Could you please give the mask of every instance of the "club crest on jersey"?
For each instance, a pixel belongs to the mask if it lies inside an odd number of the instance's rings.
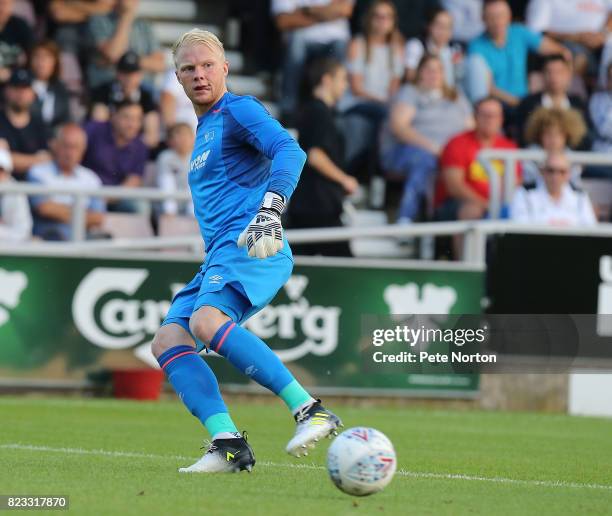
[[[190,166],[190,172],[192,172],[197,169],[204,167],[206,163],[208,157],[210,153],[210,150],[206,150],[196,157],[196,158],[191,161]]]
[[[213,131],[209,131],[204,134],[204,142],[207,143],[213,140],[215,135],[215,132]]]

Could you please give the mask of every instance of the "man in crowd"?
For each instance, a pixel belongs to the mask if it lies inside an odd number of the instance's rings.
[[[32,85],[32,76],[28,70],[20,68],[14,71],[4,90],[5,98],[5,105],[3,110],[0,114],[0,138],[5,139],[9,146],[13,165],[13,173],[18,180],[23,180],[27,171],[34,165],[50,160],[50,156],[47,150],[47,142],[50,131],[49,127],[39,118],[32,115],[31,110],[36,98]]]
[[[93,16],[88,20],[88,32],[93,41],[94,54],[90,60],[88,71],[88,80],[90,88],[94,88],[113,79],[115,66],[121,57],[129,50],[133,51],[140,57],[139,66],[146,73],[145,82],[150,84],[153,80],[152,74],[165,71],[165,61],[163,53],[149,23],[137,17],[137,11],[140,0],[114,0],[114,6],[111,12],[105,15]]]
[[[0,192],[0,243],[15,242],[20,242],[28,240],[31,236],[32,226],[32,220],[29,206],[27,196],[19,194],[4,193]],[[2,141],[0,148],[0,184],[13,181],[11,174],[13,166],[11,156],[5,141]]]
[[[502,136],[501,131],[503,123],[503,108],[501,102],[493,97],[488,97],[476,103],[475,112],[476,129],[459,134],[451,139],[443,150],[440,160],[441,174],[437,186],[435,200],[437,218],[443,220],[454,220],[479,219],[483,217],[488,209],[489,193],[489,180],[486,172],[476,159],[479,151],[486,148],[503,149],[513,149],[517,147],[514,142]],[[503,169],[501,163],[495,163],[494,168],[500,173]]]
[[[102,122],[90,121],[85,128],[87,133],[88,145],[82,164],[94,171],[105,185],[136,188],[141,186],[145,167],[148,156],[148,149],[140,137],[143,115],[142,108],[139,103],[130,100],[126,100],[113,107],[113,112],[108,122]],[[108,211],[118,211],[131,212],[138,211],[137,203],[127,200],[108,200]]]
[[[551,153],[540,170],[544,181],[539,181],[531,185],[518,188],[514,197],[511,208],[511,218],[516,222],[557,226],[591,226],[597,223],[594,211],[588,195],[575,187],[570,182],[570,173],[571,165],[567,156],[563,153]]]
[[[160,142],[160,117],[157,111],[157,105],[149,89],[142,86],[143,75],[138,55],[132,51],[128,51],[121,58],[117,64],[117,75],[115,79],[104,84],[94,90],[91,95],[91,119],[99,121],[107,121],[110,117],[110,106],[121,102],[127,99],[137,102],[141,105],[144,114],[143,125],[143,140],[149,148],[155,148]]]
[[[51,148],[53,160],[33,166],[28,173],[28,181],[45,185],[79,189],[95,189],[101,186],[101,182],[94,172],[80,164],[87,145],[86,133],[79,125],[72,123],[67,123],[59,128],[56,136],[51,142]],[[34,234],[46,240],[68,240],[72,238],[71,225],[74,197],[68,194],[54,194],[46,196],[37,196],[32,199],[32,204],[35,215]],[[91,197],[87,203],[87,211],[85,217],[86,228],[89,233],[95,232],[102,226],[105,208],[104,203],[100,198]]]
[[[526,22],[531,30],[544,33],[548,36],[562,43],[573,52],[576,73],[582,76],[589,72],[595,75],[597,71],[597,63],[600,52],[606,44],[607,35],[612,28],[612,6],[608,0],[531,0],[528,5]]]
[[[565,110],[572,108],[579,112],[583,117],[586,124],[588,118],[587,107],[584,101],[578,96],[570,94],[569,90],[572,79],[572,64],[559,54],[553,54],[545,58],[543,72],[544,86],[543,91],[526,96],[517,107],[516,122],[517,131],[523,143],[522,131],[529,116],[540,107],[560,109]]]
[[[474,102],[488,95],[498,98],[507,107],[515,107],[528,92],[527,73],[527,56],[530,51],[545,54],[559,53],[570,59],[571,55],[567,49],[552,39],[534,32],[522,25],[512,23],[512,13],[507,0],[485,0],[483,14],[486,31],[469,43],[466,79],[466,88],[470,99]]]
[[[284,117],[291,119],[294,114],[298,99],[299,87],[305,63],[314,56],[323,56],[334,57],[340,60],[344,60],[346,47],[350,38],[349,20],[353,11],[353,0],[272,0],[272,10],[278,29],[283,33],[285,40],[285,52],[282,81],[281,109]]]

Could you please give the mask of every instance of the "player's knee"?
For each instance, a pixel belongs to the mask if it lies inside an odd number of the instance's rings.
[[[154,356],[158,358],[167,350],[174,346],[169,338],[165,338],[164,332],[160,332],[158,331],[155,336],[151,344],[151,350]]]
[[[161,327],[156,333],[151,344],[151,350],[154,356],[157,358],[167,350],[179,345],[187,345],[196,346],[190,335],[180,325],[174,324],[170,324]]]
[[[192,317],[190,321],[190,329],[192,334],[199,340],[208,346],[213,339],[216,333],[221,326],[231,319],[219,310],[213,307],[206,306],[198,310]]]

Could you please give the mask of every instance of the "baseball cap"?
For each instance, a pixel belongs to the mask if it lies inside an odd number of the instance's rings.
[[[140,70],[140,59],[137,53],[132,51],[128,51],[120,58],[117,64],[117,70],[123,72],[135,72]]]
[[[13,165],[11,156],[9,150],[4,148],[0,148],[0,169],[10,173],[13,169]]]
[[[32,85],[33,79],[32,75],[28,69],[22,68],[16,68],[12,73],[8,82],[8,85],[12,86],[21,87],[28,87]]]

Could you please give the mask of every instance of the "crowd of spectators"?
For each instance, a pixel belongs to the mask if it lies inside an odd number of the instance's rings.
[[[517,220],[572,225],[595,223],[588,197],[579,192],[583,169],[567,161],[567,150],[612,150],[612,14],[610,0],[428,0],[404,2],[392,0],[262,0],[249,10],[266,8],[283,44],[276,98],[284,125],[295,128],[308,160],[288,213],[291,227],[320,227],[340,225],[345,198],[356,199],[376,181],[386,180],[389,194],[398,193],[395,206],[391,203],[392,220],[404,224],[424,220],[478,219],[487,216],[489,188],[486,172],[475,158],[481,149],[527,147],[545,150],[550,156],[544,163],[524,162],[511,174],[516,174],[517,196],[508,213]],[[28,181],[44,185],[94,188],[103,185],[137,188],[150,185],[171,193],[187,189],[187,175],[197,119],[148,21],[137,17],[139,0],[54,0],[48,1],[0,0],[0,181]],[[28,239],[33,234],[42,239],[69,240],[73,198],[69,195],[33,196],[28,202],[19,195],[0,194],[0,240]],[[169,200],[149,206],[132,200],[89,198],[85,222],[88,237],[99,238],[106,211],[137,212],[153,217],[193,215],[193,205]],[[324,253],[347,255],[347,246],[332,245]],[[493,164],[502,173],[502,163]]]

